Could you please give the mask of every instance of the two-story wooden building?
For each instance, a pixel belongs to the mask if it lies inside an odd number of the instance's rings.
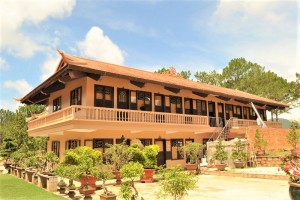
[[[54,74],[21,99],[22,104],[43,104],[48,106],[48,111],[32,118],[28,123],[28,136],[49,136],[48,150],[52,150],[62,157],[65,150],[83,145],[90,146],[105,152],[105,143],[120,143],[125,137],[129,143],[131,139],[140,139],[144,145],[153,144],[159,144],[161,151],[158,157],[159,164],[165,164],[169,165],[184,162],[181,152],[181,146],[191,141],[204,143],[214,134],[218,134],[226,124],[231,123],[235,128],[230,131],[227,137],[232,138],[245,135],[245,127],[257,125],[257,116],[250,104],[252,101],[268,127],[281,127],[280,122],[266,122],[266,109],[284,108],[288,105],[244,92],[188,80],[182,78],[135,69],[73,56],[59,51],[61,55],[61,60]]]

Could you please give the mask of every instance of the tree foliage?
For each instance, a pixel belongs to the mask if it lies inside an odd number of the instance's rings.
[[[182,71],[178,73],[174,67],[171,67],[168,69],[164,67],[161,67],[163,68],[157,70],[156,72],[155,70],[155,73],[166,74],[170,76],[179,77],[186,79],[190,79],[191,74],[190,70],[186,71]]]
[[[296,75],[296,81],[289,82],[285,79],[279,76],[275,73],[270,71],[265,70],[265,68],[256,63],[253,63],[243,58],[236,58],[231,60],[225,68],[219,73],[214,70],[210,72],[196,72],[195,77],[198,81],[219,86],[235,89],[253,94],[274,100],[287,103],[292,103],[296,106],[300,106],[300,75],[298,72]],[[282,111],[275,109],[273,113],[277,116],[275,117],[278,118],[278,114],[289,111],[287,109]]]

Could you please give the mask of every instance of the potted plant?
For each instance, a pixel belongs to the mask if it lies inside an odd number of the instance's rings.
[[[254,141],[254,146],[257,150],[256,155],[259,156],[264,156],[265,154],[265,149],[268,144],[268,141],[264,139],[264,134],[258,129],[256,129],[256,131]]]
[[[203,149],[203,145],[199,143],[193,142],[183,147],[184,152],[188,161],[188,163],[186,163],[185,168],[188,170],[196,170],[198,165],[198,157],[201,149]]]
[[[45,161],[48,173],[48,175],[52,175],[52,174],[54,170],[55,165],[59,163],[59,159],[57,155],[52,151],[48,151],[45,155]]]
[[[59,167],[58,165],[54,171],[54,174],[60,177],[60,180],[57,185],[59,188],[60,195],[61,194],[65,194],[66,188],[67,188],[67,184],[64,180],[64,179],[66,175],[66,171],[64,166],[63,165],[59,165]]]
[[[156,194],[157,198],[162,198],[171,197],[176,200],[178,199],[182,199],[183,197],[188,195],[188,191],[193,189],[196,188],[197,182],[197,178],[194,173],[189,173],[185,171],[184,171],[178,167],[171,167],[173,168],[164,169],[160,170],[158,174],[159,175],[161,180],[159,182],[160,187],[160,191]]]
[[[129,162],[129,163],[123,166],[122,167],[120,171],[121,175],[127,182],[123,183],[122,183],[120,191],[121,195],[122,198],[126,200],[135,200],[139,198],[138,192],[135,186],[134,185],[134,180],[142,176],[144,172],[143,166],[140,163],[136,162]]]
[[[245,143],[244,145],[239,137],[237,141],[236,141],[232,150],[231,158],[233,161],[236,168],[242,168],[246,165],[245,164],[247,158],[247,154],[246,152]]]
[[[145,146],[142,151],[144,155],[144,160],[143,164],[144,170],[144,174],[141,180],[141,182],[143,182],[152,183],[154,179],[153,180],[153,175],[157,166],[157,156],[160,150],[158,145],[148,145],[150,146]]]
[[[225,149],[225,145],[223,145],[223,141],[222,139],[218,139],[217,141],[217,145],[215,147],[216,149],[213,155],[213,159],[219,161],[219,163],[215,163],[216,168],[220,171],[223,171],[225,169],[226,165],[224,162],[225,161],[228,159],[228,153]]]
[[[81,186],[79,191],[82,193],[84,192],[87,193],[92,193],[95,191],[96,187],[95,183],[97,179],[97,178],[92,175],[95,174],[99,167],[102,163],[102,155],[100,151],[92,149],[91,147],[84,146],[80,146],[75,149],[71,149],[67,151],[66,151],[64,160],[62,163],[66,165],[72,165],[76,166],[76,168],[80,182],[81,182]]]
[[[100,196],[100,200],[116,200],[116,195],[109,191],[108,190],[106,186],[106,181],[114,178],[114,174],[112,172],[112,167],[108,165],[101,165],[98,172],[97,171],[96,177],[102,181],[102,186],[103,192]]]
[[[59,164],[62,165],[64,169],[65,177],[69,179],[69,183],[67,187],[69,191],[68,194],[69,198],[72,199],[74,198],[76,193],[75,194],[76,187],[73,181],[76,179],[78,179],[79,175],[78,170],[77,171],[78,166],[74,165],[66,165],[62,163]]]
[[[116,181],[116,185],[120,185],[122,181],[121,182],[121,177],[120,170],[123,165],[127,164],[132,157],[132,155],[130,151],[128,149],[128,145],[126,145],[126,140],[125,140],[122,142],[123,143],[111,145],[113,144],[108,144],[106,145],[110,148],[107,148],[104,154],[106,163],[109,164],[111,164],[113,167],[114,168],[113,173],[115,175]]]
[[[300,131],[297,131],[295,126],[292,126],[287,136],[287,142],[294,148],[291,151],[293,156],[297,156],[300,157],[300,149],[298,147],[300,143]]]

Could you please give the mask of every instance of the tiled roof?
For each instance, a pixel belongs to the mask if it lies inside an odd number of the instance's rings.
[[[84,71],[97,73],[120,77],[124,77],[129,79],[144,82],[150,82],[171,87],[183,89],[189,89],[193,91],[233,98],[236,99],[266,104],[273,106],[284,107],[288,107],[289,105],[265,98],[237,90],[231,89],[189,80],[177,77],[146,71],[128,67],[112,64],[79,57],[70,55],[60,51],[58,52],[62,55],[62,59],[55,73],[57,73],[68,65],[61,65],[62,61],[66,64],[70,65],[74,68]]]

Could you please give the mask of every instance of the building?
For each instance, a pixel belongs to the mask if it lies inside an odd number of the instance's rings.
[[[105,152],[105,143],[120,143],[126,138],[128,142],[135,138],[140,139],[144,145],[153,144],[159,145],[161,150],[158,156],[158,163],[170,165],[185,162],[181,152],[181,146],[192,141],[204,143],[210,139],[214,139],[222,132],[221,136],[228,138],[233,138],[237,136],[245,137],[245,129],[249,126],[257,126],[257,115],[249,103],[253,102],[260,116],[268,127],[281,128],[281,124],[277,122],[266,122],[266,110],[276,108],[283,109],[289,105],[247,93],[239,91],[187,80],[179,77],[154,73],[73,56],[59,51],[61,58],[60,62],[54,74],[21,99],[22,104],[43,104],[48,106],[48,111],[32,117],[28,124],[28,136],[49,136],[48,149],[55,152],[62,158],[64,151],[82,145],[90,146]]]

